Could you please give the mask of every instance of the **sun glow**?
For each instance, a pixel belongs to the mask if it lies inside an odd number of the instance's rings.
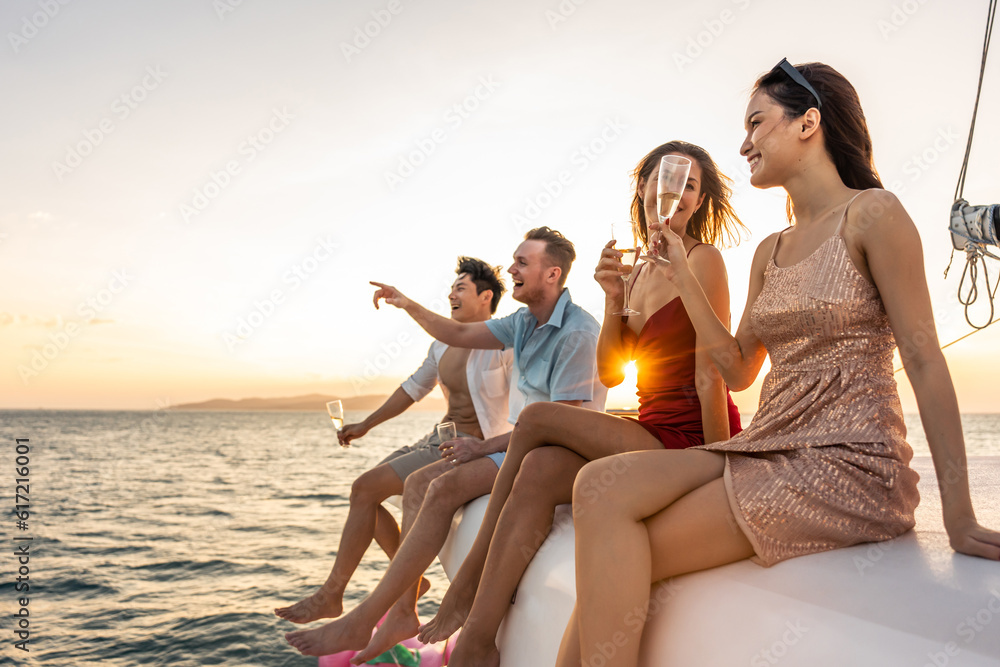
[[[637,404],[636,388],[637,380],[637,368],[634,361],[630,361],[623,366],[624,379],[620,384],[609,390],[607,400],[607,407],[611,409],[637,409]]]

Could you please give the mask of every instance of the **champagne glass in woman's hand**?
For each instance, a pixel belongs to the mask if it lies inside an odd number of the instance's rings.
[[[658,259],[662,267],[666,270],[665,277],[672,282],[677,275],[690,270],[683,239],[668,226],[664,225],[659,232]]]
[[[668,228],[668,223],[675,211],[684,192],[691,166],[691,161],[685,157],[673,155],[667,155],[661,159],[658,176],[657,203],[658,223],[661,230]],[[666,248],[661,246],[659,240],[662,235],[662,230],[654,237],[652,245],[654,252],[643,255],[641,259],[653,262],[670,263],[664,256]]]
[[[629,307],[629,281],[631,271],[634,267],[638,251],[634,226],[632,221],[620,223],[613,223],[612,228],[612,238],[615,242],[614,249],[622,253],[621,262],[624,268],[629,270],[621,272],[621,277],[624,282],[624,301],[622,310],[612,313],[613,315],[624,316],[638,315],[642,313]]]

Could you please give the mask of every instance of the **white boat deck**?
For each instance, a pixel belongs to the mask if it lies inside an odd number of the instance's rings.
[[[735,665],[796,667],[837,666],[1000,667],[1000,563],[953,553],[943,528],[937,486],[930,458],[921,456],[912,463],[921,476],[917,528],[899,539],[796,558],[767,569],[745,561],[659,583],[653,595],[657,613],[651,616],[642,637],[642,666],[714,667]],[[498,638],[504,667],[541,667],[554,664],[560,639],[575,600],[574,537],[569,506],[560,506],[552,533],[526,572]],[[973,499],[980,523],[1000,531],[1000,457],[972,457],[969,464]],[[487,501],[486,497],[475,500],[459,513],[441,556],[446,573],[452,578],[476,535]]]

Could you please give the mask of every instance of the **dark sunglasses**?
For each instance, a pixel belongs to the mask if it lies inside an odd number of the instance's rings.
[[[784,58],[772,69],[772,71],[779,68],[787,74],[794,82],[810,92],[817,102],[817,108],[820,109],[822,105],[820,98],[817,92],[801,73]]]

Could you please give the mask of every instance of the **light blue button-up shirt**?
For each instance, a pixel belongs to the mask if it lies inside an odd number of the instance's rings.
[[[584,401],[584,407],[603,411],[607,392],[597,376],[596,349],[600,326],[594,317],[572,302],[569,291],[565,287],[548,321],[540,326],[526,306],[505,318],[487,320],[485,324],[506,349],[514,348],[514,373],[525,404],[542,401]],[[516,422],[517,415],[512,409],[510,416],[511,423]]]

